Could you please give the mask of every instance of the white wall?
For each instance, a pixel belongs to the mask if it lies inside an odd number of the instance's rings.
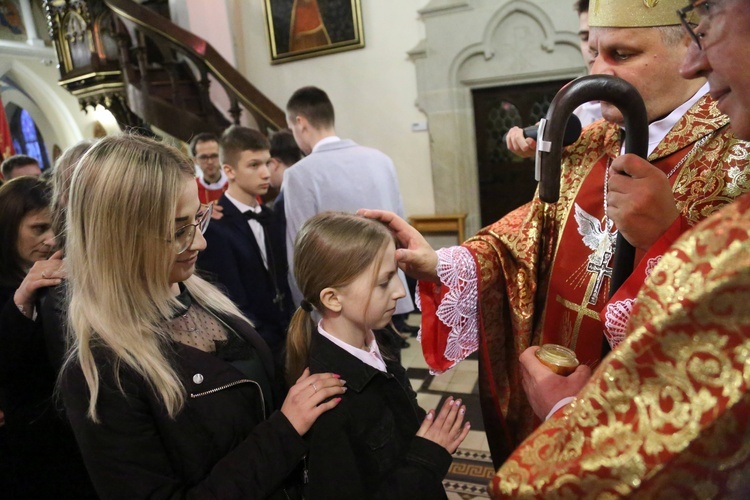
[[[429,0],[362,0],[365,48],[271,66],[268,37],[266,32],[263,1],[227,0],[227,11],[231,25],[237,68],[261,91],[283,109],[290,95],[300,86],[315,85],[329,93],[337,114],[336,126],[338,135],[381,150],[392,157],[396,165],[407,214],[433,214],[435,206],[429,152],[429,137],[427,132],[411,132],[411,123],[425,121],[425,116],[415,106],[417,94],[415,67],[405,54],[424,37],[424,29],[417,13]],[[206,29],[192,26],[192,30],[209,38]],[[191,14],[190,24],[197,23]]]

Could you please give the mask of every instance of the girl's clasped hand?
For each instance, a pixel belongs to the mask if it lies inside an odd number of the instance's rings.
[[[450,453],[454,453],[466,437],[470,429],[470,422],[463,423],[466,410],[466,406],[462,404],[461,400],[450,397],[446,399],[437,415],[435,415],[435,410],[430,410],[424,420],[416,435],[432,441],[442,446]]]

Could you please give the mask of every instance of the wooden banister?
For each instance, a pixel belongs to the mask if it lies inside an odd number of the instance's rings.
[[[126,25],[135,26],[140,31],[163,42],[168,43],[195,64],[201,74],[195,78],[208,86],[208,81],[203,73],[210,73],[219,84],[223,87],[232,103],[236,102],[240,104],[253,115],[262,131],[267,132],[263,129],[278,130],[286,127],[286,119],[284,111],[276,105],[254,86],[211,46],[208,42],[176,25],[166,18],[131,0],[102,0]],[[238,122],[238,115],[232,118]],[[237,112],[233,109],[232,114]]]

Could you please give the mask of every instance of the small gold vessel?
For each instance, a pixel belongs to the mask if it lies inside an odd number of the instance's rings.
[[[565,347],[555,344],[544,344],[534,353],[539,361],[555,373],[559,375],[566,376],[574,372],[579,364],[574,351]]]

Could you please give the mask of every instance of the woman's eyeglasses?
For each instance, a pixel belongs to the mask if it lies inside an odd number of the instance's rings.
[[[210,222],[213,209],[213,203],[206,205],[201,205],[201,208],[197,214],[195,223],[182,226],[176,230],[172,243],[174,244],[176,253],[180,254],[187,250],[192,245],[196,232],[196,228],[200,229],[202,235],[204,234]]]

